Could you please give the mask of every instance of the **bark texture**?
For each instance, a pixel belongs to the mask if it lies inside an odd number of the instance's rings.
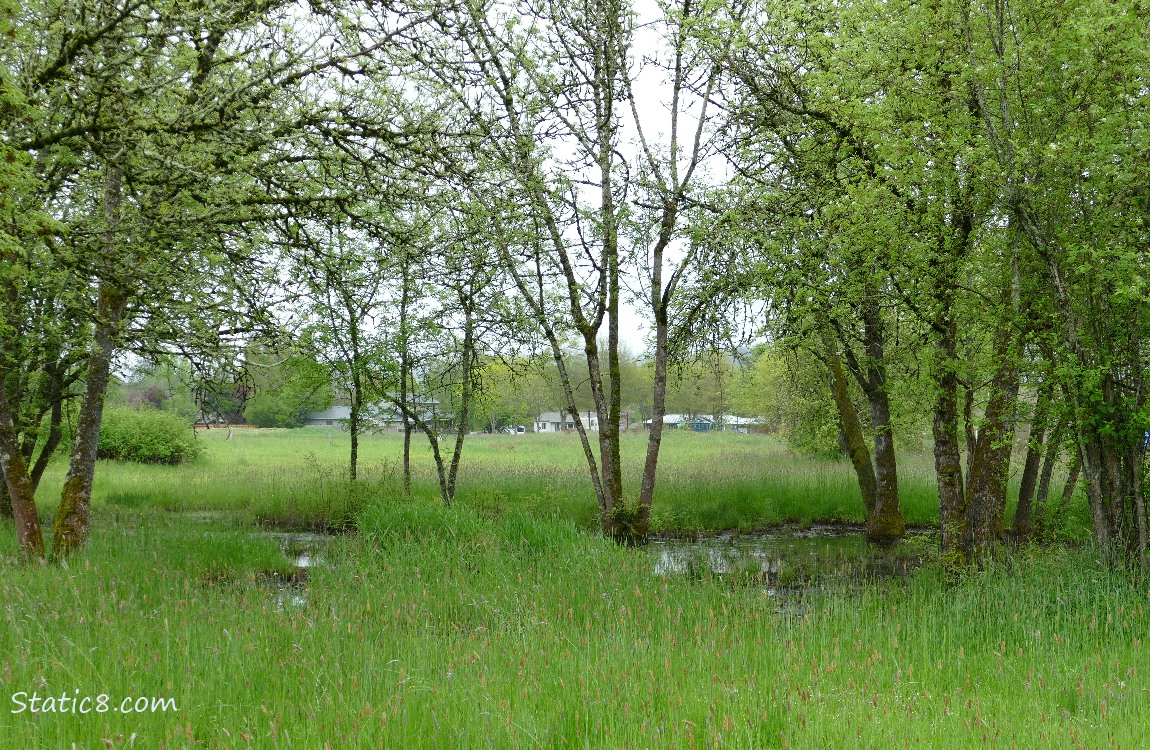
[[[19,450],[18,437],[11,416],[10,404],[2,384],[0,384],[0,473],[3,477],[12,508],[18,540],[22,553],[27,559],[40,560],[45,559],[45,547],[35,501],[35,491],[24,460]]]

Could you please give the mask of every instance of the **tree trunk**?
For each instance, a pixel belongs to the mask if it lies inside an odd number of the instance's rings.
[[[666,399],[670,309],[677,282],[677,275],[673,272],[669,282],[664,286],[663,269],[665,251],[672,239],[677,213],[677,204],[673,198],[664,204],[660,224],[659,237],[653,249],[649,297],[650,307],[655,325],[654,374],[652,408],[652,424],[648,439],[635,524],[636,536],[645,540],[649,532],[651,507],[656,486],[658,463],[663,435]]]
[[[1054,468],[1063,442],[1064,424],[1060,421],[1054,429],[1046,446],[1036,494],[1034,504],[1034,514],[1033,533],[1043,534],[1046,516],[1046,507]]]
[[[832,391],[839,419],[840,428],[845,448],[856,474],[865,511],[868,535],[877,504],[877,482],[862,424],[849,392],[847,376],[837,349],[828,334],[824,336],[826,362],[830,375]]]
[[[63,394],[53,402],[50,420],[49,434],[31,470],[30,474],[34,489],[38,489],[39,484],[50,461],[62,441],[63,433],[62,429],[63,417]]]
[[[54,522],[53,550],[56,555],[67,556],[86,544],[90,528],[90,508],[102,415],[111,371],[111,366],[127,301],[126,296],[107,282],[102,282],[98,293],[96,326],[93,346],[89,356],[84,395],[82,400],[67,473]]]
[[[349,419],[350,446],[349,465],[349,479],[354,482],[357,478],[358,472],[358,456],[361,410],[359,389],[357,385],[353,390],[351,401]]]
[[[1031,424],[1023,470],[1021,478],[1016,509],[1012,527],[1013,535],[1016,541],[1021,542],[1028,540],[1033,533],[1034,507],[1032,502],[1039,476],[1039,470],[1043,457],[1050,398],[1049,386],[1044,386],[1039,390]]]
[[[18,438],[12,416],[12,411],[3,384],[0,382],[0,473],[4,480],[11,505],[21,552],[28,559],[41,560],[45,559],[45,547],[35,501],[35,491],[19,448]]]
[[[656,301],[655,308],[656,336],[651,427],[647,442],[636,521],[636,533],[645,536],[649,533],[650,515],[656,483],[658,463],[663,435],[667,384],[667,354],[668,318],[666,310]],[[661,274],[656,277],[656,290],[661,284]]]
[[[120,329],[127,307],[127,294],[112,281],[104,280],[99,285],[97,301],[94,342],[89,354],[84,395],[82,400],[67,474],[54,522],[53,551],[60,556],[66,556],[85,544],[90,530],[90,506],[100,428],[112,361],[119,337]],[[104,202],[105,225],[104,250],[106,256],[112,259],[117,242],[122,194],[122,173],[119,166],[111,165],[105,179]]]
[[[1076,449],[1075,454],[1071,463],[1066,480],[1064,484],[1060,502],[1061,508],[1067,508],[1071,501],[1081,474],[1082,463],[1079,451]]]
[[[873,510],[867,518],[867,539],[873,542],[888,543],[904,537],[905,526],[901,513],[897,474],[897,464],[885,365],[885,332],[880,310],[877,303],[878,289],[869,293],[862,309],[863,341],[867,356],[865,365],[857,368],[857,375],[870,404],[872,428],[874,433],[874,457],[875,497]]]
[[[966,539],[966,551],[971,560],[980,560],[1004,538],[1006,493],[1013,439],[1012,414],[1016,404],[1019,382],[1018,366],[1013,359],[1010,343],[1013,334],[1004,331],[1001,335],[1006,339],[999,347],[997,359],[1000,363],[990,385],[990,396],[984,415],[984,421],[978,432],[971,458],[971,473],[968,478],[968,493]]]
[[[613,406],[609,394],[610,384],[604,383],[599,347],[592,330],[585,330],[584,335],[584,353],[588,364],[589,382],[598,422],[599,468],[605,503],[604,534],[618,541],[629,543],[636,536],[635,525],[637,514],[629,516],[622,500],[622,485],[618,429],[610,430],[608,424]],[[581,423],[579,412],[572,411],[573,418]]]
[[[941,360],[936,375],[938,393],[932,427],[936,476],[938,486],[940,517],[940,546],[942,561],[949,577],[953,577],[968,564],[963,541],[966,534],[966,500],[962,459],[959,441],[958,378],[956,372],[955,327],[952,320],[944,319],[940,323],[940,338],[938,345]]]
[[[1131,449],[1130,463],[1134,470],[1133,485],[1133,510],[1137,532],[1136,561],[1137,567],[1145,571],[1150,568],[1150,559],[1147,555],[1150,532],[1144,490],[1145,484],[1144,461],[1144,448],[1135,447]]]
[[[461,359],[462,380],[459,412],[457,420],[456,438],[446,483],[445,503],[450,504],[454,499],[456,491],[456,483],[464,442],[466,436],[469,411],[473,390],[472,374],[473,352],[475,345],[474,316],[472,309],[468,308],[465,313],[463,347]]]
[[[400,361],[399,365],[400,399],[404,406],[401,410],[403,425],[403,439],[402,468],[404,496],[409,498],[411,494],[411,446],[412,424],[408,414],[407,405],[409,401],[410,357],[408,321],[408,312],[411,294],[410,259],[405,248],[402,267],[401,294],[399,316],[400,338],[399,346]]]
[[[1101,446],[1095,438],[1087,434],[1087,430],[1080,426],[1081,469],[1085,480],[1086,492],[1091,515],[1092,524],[1098,545],[1107,559],[1111,559],[1113,540],[1111,536],[1109,520],[1107,516],[1107,503]]]
[[[889,542],[902,538],[905,534],[905,525],[902,515],[898,487],[895,445],[891,423],[889,401],[884,388],[878,396],[871,399],[872,421],[875,432],[875,462],[876,496],[875,508],[867,525],[867,539],[873,542]]]

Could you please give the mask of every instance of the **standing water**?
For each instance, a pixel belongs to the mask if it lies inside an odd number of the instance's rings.
[[[671,538],[653,539],[648,548],[654,557],[654,574],[659,575],[681,575],[692,578],[717,577],[752,585],[763,585],[771,593],[833,583],[903,575],[923,565],[930,556],[935,541],[933,532],[909,532],[906,539],[886,547],[867,544],[861,528],[824,525],[806,527],[786,527],[758,534],[741,534],[728,532],[695,540]]]

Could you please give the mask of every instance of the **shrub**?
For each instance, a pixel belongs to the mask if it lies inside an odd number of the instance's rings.
[[[99,458],[148,463],[178,464],[196,457],[201,448],[188,421],[176,414],[149,409],[136,410],[121,408],[105,409],[101,426],[98,449]]]

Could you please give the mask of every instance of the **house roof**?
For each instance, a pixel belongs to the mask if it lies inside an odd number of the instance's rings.
[[[307,415],[306,419],[311,420],[325,420],[350,419],[350,407],[346,406],[334,406],[322,411],[312,412]]]
[[[568,411],[549,411],[538,415],[536,422],[564,422],[573,420]],[[597,419],[597,414],[595,410],[583,410],[578,413],[585,422],[591,419]]]
[[[764,417],[743,417],[731,415],[723,415],[722,420],[725,425],[739,426],[758,425],[765,423]]]
[[[664,424],[701,423],[712,423],[713,419],[709,416],[705,415],[700,415],[676,414],[668,414],[664,415],[663,420]],[[653,420],[648,418],[644,424],[651,424]]]

